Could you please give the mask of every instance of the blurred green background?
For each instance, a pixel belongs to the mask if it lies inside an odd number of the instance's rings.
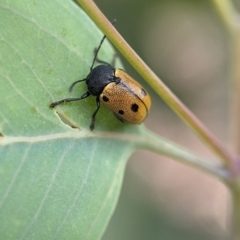
[[[216,11],[211,1],[155,0],[142,1],[138,0],[94,0],[99,7],[110,20],[116,18],[117,22],[115,26],[126,40],[141,57],[170,88],[198,117],[222,142],[229,142],[228,128],[230,109],[230,89],[229,78],[230,44],[227,32]],[[102,240],[134,240],[159,239],[163,240],[176,239],[222,240],[228,239],[230,219],[230,196],[224,185],[217,180],[199,171],[167,158],[144,151],[137,151],[131,158],[127,167],[122,190],[117,208],[104,235]],[[125,60],[121,58],[128,73],[141,82],[151,93],[153,100],[153,105],[149,116],[145,123],[148,128],[157,133],[203,155],[215,158],[213,154],[206,148],[188,128],[148,87]],[[240,3],[236,1],[236,5]]]

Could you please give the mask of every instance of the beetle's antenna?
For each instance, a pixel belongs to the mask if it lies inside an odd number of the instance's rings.
[[[78,83],[84,81],[86,81],[86,79],[81,79],[83,80],[78,80],[72,83],[70,87],[69,88],[69,92],[72,92],[73,87]]]
[[[106,36],[105,34],[100,42],[99,46],[98,47],[95,51],[95,53],[93,61],[91,67],[90,66],[90,71],[92,71],[94,64],[97,58],[98,53],[106,37]],[[116,19],[115,18],[112,22],[111,21],[112,25],[114,25],[116,21]]]

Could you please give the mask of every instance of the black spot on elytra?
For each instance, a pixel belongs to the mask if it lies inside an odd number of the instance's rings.
[[[119,110],[118,112],[121,116],[122,114],[123,116],[124,112],[123,110]]]
[[[141,94],[144,96],[148,95],[147,94],[145,90],[143,89],[141,89]]]
[[[108,102],[109,100],[109,98],[107,96],[103,95],[102,99],[104,102]]]
[[[131,109],[133,112],[137,112],[139,107],[135,102],[133,105],[132,103]]]

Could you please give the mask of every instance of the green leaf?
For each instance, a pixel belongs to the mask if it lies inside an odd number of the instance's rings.
[[[93,58],[93,49],[99,45],[102,34],[81,9],[70,0],[36,1],[1,0],[0,6],[0,118],[0,239],[100,239],[114,210],[121,186],[126,160],[135,148],[135,139],[142,133],[143,127],[120,123],[109,110],[102,106],[97,117],[95,132],[89,132],[90,119],[93,112],[96,108],[94,97],[57,107],[54,111],[48,107],[52,101],[68,97],[78,97],[86,91],[86,84],[78,84],[70,95],[68,91],[70,84],[75,81],[87,77]],[[100,52],[100,58],[111,63],[114,51],[106,40]]]

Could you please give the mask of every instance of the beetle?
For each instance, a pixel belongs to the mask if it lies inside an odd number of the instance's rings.
[[[149,95],[146,90],[123,70],[118,68],[113,67],[115,61],[114,57],[112,65],[104,61],[99,60],[97,56],[102,45],[107,35],[104,35],[100,42],[98,48],[94,50],[94,56],[90,71],[86,78],[73,82],[68,90],[71,92],[74,86],[78,83],[85,81],[88,89],[83,95],[77,98],[67,98],[56,101],[51,103],[49,107],[53,108],[58,105],[64,103],[82,100],[92,95],[92,96],[96,97],[96,110],[93,112],[90,126],[90,130],[94,130],[96,116],[100,107],[100,102],[102,102],[108,109],[112,111],[117,118],[118,119],[123,122],[128,122],[132,124],[139,124],[144,121],[146,117],[151,106],[151,99]],[[94,66],[95,62],[101,63],[95,67]]]

